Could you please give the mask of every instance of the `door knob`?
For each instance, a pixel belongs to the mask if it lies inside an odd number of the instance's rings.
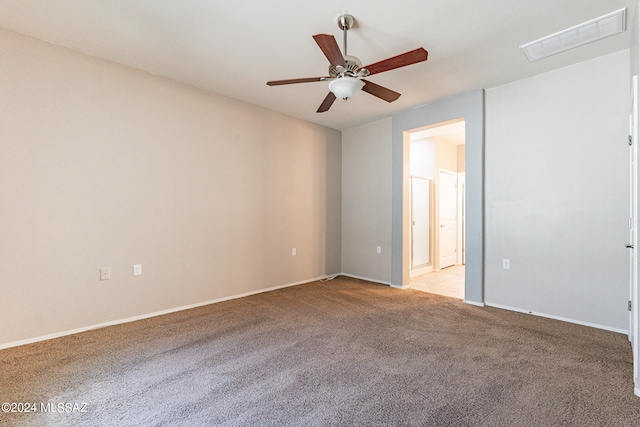
[[[634,247],[634,245],[632,244],[628,244],[630,243],[626,244],[626,248],[633,249]]]

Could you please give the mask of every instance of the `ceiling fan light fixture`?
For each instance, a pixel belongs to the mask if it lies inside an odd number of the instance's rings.
[[[329,90],[338,98],[346,100],[353,97],[358,91],[362,89],[364,85],[363,81],[357,78],[345,76],[331,81],[329,84]]]

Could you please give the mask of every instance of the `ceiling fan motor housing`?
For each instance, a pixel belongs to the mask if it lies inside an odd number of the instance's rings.
[[[352,56],[345,56],[346,68],[339,65],[334,66],[332,65],[329,66],[329,75],[334,78],[346,76],[353,77],[355,76],[355,70],[361,65],[361,61],[357,58]]]
[[[337,66],[329,65],[329,74],[332,78],[349,77],[365,77],[370,73],[364,68],[362,68],[362,63],[357,57],[349,55],[345,55],[344,57],[346,64],[346,68],[341,66]]]

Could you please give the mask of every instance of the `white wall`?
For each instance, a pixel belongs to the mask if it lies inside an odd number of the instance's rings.
[[[340,271],[341,132],[282,115],[6,31],[0,31],[0,279],[0,345],[269,288],[304,281]],[[111,267],[110,281],[99,281],[99,267]],[[131,266],[141,262],[144,275],[134,278]],[[292,257],[291,248],[297,247],[297,257]]]
[[[391,280],[391,138],[392,122],[389,118],[345,130],[342,135],[342,210],[342,271],[346,274],[389,284]],[[376,250],[377,246],[382,246],[382,253],[378,254]]]
[[[628,153],[627,138],[630,109],[629,86],[629,51],[627,50],[486,91],[485,300],[487,304],[509,307],[620,331],[628,329],[628,253],[624,245],[628,238]],[[502,259],[510,259],[510,270],[502,269]]]

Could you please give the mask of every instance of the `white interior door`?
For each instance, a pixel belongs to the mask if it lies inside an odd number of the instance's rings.
[[[457,174],[457,193],[458,197],[457,202],[457,219],[458,217],[457,226],[457,264],[464,265],[465,263],[465,243],[466,229],[465,219],[466,215],[465,208],[465,173],[463,172]]]
[[[439,173],[438,191],[439,209],[439,268],[441,269],[455,264],[456,260],[457,236],[457,177],[455,173],[442,170]]]
[[[411,263],[412,269],[424,266],[430,264],[430,196],[431,180],[425,178],[411,177],[411,205],[412,237],[412,258]]]

